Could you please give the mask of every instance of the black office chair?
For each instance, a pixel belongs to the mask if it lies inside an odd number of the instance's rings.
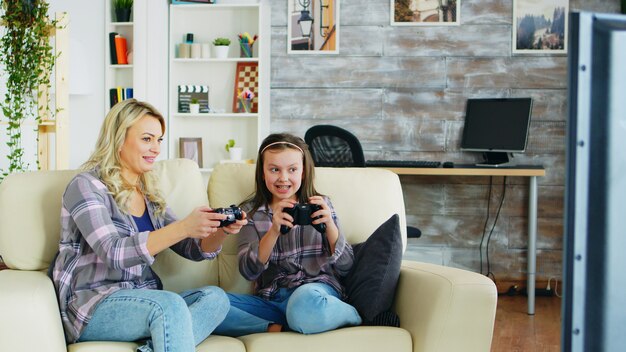
[[[308,129],[305,135],[304,139],[308,146],[316,166],[331,167],[365,167],[365,160],[362,147],[357,137],[350,132],[342,128],[331,125],[317,125]],[[407,237],[412,238],[417,238],[421,237],[421,230],[412,226],[407,226]]]
[[[331,167],[365,167],[365,162],[363,150],[357,137],[350,132],[342,128],[331,125],[317,125],[308,129],[304,138],[308,146],[316,166]]]

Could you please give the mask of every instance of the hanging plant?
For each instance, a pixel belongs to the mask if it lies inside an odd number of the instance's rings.
[[[8,151],[7,157],[9,165],[7,170],[0,170],[0,182],[10,173],[25,171],[28,167],[23,158],[24,152],[22,141],[21,127],[25,120],[31,120],[39,123],[41,118],[37,108],[41,93],[39,87],[43,85],[50,88],[50,76],[56,57],[53,52],[49,38],[50,30],[56,25],[56,21],[51,21],[47,15],[49,4],[42,0],[3,0],[1,21],[3,29],[2,38],[0,44],[0,63],[3,67],[6,78],[6,90],[5,99],[0,101],[0,106],[4,116],[2,120],[8,122],[6,130]],[[49,110],[49,99],[40,108],[44,111]]]

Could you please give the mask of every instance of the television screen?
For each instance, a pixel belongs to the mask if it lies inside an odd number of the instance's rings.
[[[468,99],[466,114],[461,146],[461,150],[489,152],[523,152],[526,147],[528,130],[530,119],[532,102],[531,98],[495,98],[491,99]]]
[[[570,18],[570,54],[568,58],[568,104],[569,110],[565,197],[564,206],[564,299],[562,313],[562,351],[622,351],[626,345],[626,276],[623,271],[626,266],[626,215],[626,185],[624,173],[626,169],[626,58],[626,16],[583,12],[573,12]]]

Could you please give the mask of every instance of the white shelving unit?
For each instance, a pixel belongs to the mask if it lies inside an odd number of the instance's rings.
[[[210,172],[214,165],[229,157],[223,146],[230,139],[234,139],[237,145],[243,148],[243,159],[253,159],[263,138],[269,133],[269,101],[270,43],[271,37],[269,0],[254,2],[247,0],[246,3],[194,4],[170,5],[169,38],[169,109],[168,136],[169,158],[182,157],[178,147],[180,138],[202,138],[202,151],[203,161],[200,166],[202,171]],[[258,62],[258,113],[233,113],[233,104],[236,68],[238,62]],[[209,105],[214,112],[194,114],[178,112],[178,85],[205,85],[209,87]],[[183,43],[187,33],[194,33],[194,43],[211,43],[211,57],[198,59],[178,58],[178,44]],[[238,35],[245,32],[259,37],[254,44],[253,58],[240,58]],[[216,59],[212,41],[218,37],[225,37],[231,40],[228,59]]]
[[[145,52],[147,36],[145,27],[147,18],[147,7],[146,0],[134,0],[130,22],[118,22],[116,18],[114,6],[114,0],[105,0],[105,31],[104,35],[105,47],[105,66],[105,114],[110,110],[110,89],[118,87],[129,88],[133,88],[133,97],[145,101],[146,58]],[[110,53],[109,33],[115,32],[123,36],[127,41],[127,51],[132,54],[132,61],[127,64],[112,64]]]

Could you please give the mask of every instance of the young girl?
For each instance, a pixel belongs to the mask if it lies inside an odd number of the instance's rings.
[[[347,275],[353,263],[352,248],[338,228],[336,215],[329,199],[319,194],[314,187],[314,165],[306,144],[301,138],[288,134],[272,134],[263,141],[258,154],[255,180],[256,184],[256,194],[241,206],[249,215],[249,223],[243,227],[239,235],[239,270],[246,279],[255,281],[254,295],[228,294],[231,304],[227,317],[215,330],[216,334],[236,336],[269,331],[293,330],[305,334],[319,333],[344,326],[359,325],[362,321],[355,308],[342,301],[343,288],[338,277]],[[294,218],[284,211],[298,203],[314,204],[322,208],[311,215],[312,224],[325,224],[326,228],[322,234],[311,225],[293,225]],[[281,234],[281,224],[291,229],[285,234]]]

